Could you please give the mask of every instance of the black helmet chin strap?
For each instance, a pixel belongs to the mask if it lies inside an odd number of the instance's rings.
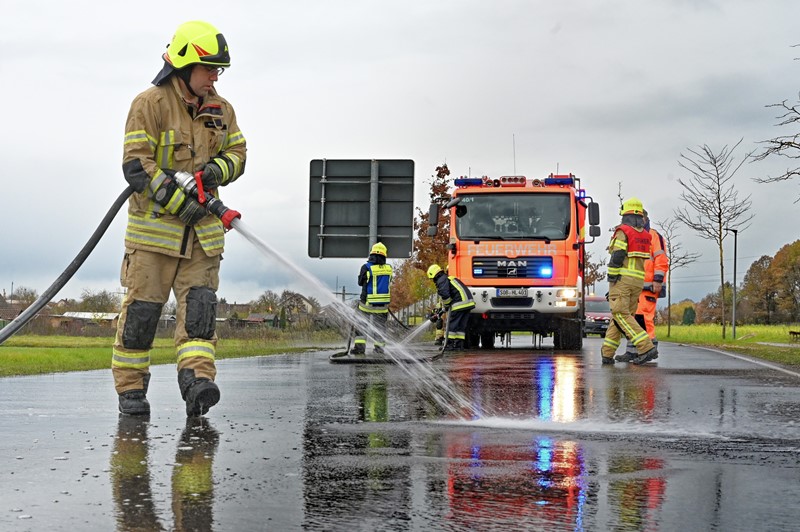
[[[190,64],[183,68],[179,69],[175,71],[177,76],[181,79],[189,92],[195,97],[200,98],[200,96],[194,92],[190,84],[191,75],[194,65]]]

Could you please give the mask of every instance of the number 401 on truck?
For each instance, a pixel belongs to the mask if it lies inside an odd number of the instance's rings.
[[[584,310],[585,245],[600,235],[599,207],[580,187],[580,180],[571,174],[551,175],[546,178],[529,180],[524,176],[505,176],[498,178],[456,178],[447,208],[450,212],[450,235],[448,247],[448,273],[459,278],[472,292],[476,305],[470,315],[466,341],[468,347],[492,348],[497,335],[517,331],[529,331],[544,337],[552,335],[555,349],[578,350],[582,349]],[[429,218],[429,236],[438,233],[439,207],[432,203]],[[586,219],[588,215],[590,241],[586,241]]]

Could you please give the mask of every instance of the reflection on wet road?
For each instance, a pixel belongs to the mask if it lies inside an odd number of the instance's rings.
[[[220,361],[220,383],[224,396],[209,418],[185,421],[181,398],[173,393],[174,367],[156,366],[149,396],[154,410],[149,420],[117,416],[111,378],[105,371],[2,380],[2,476],[0,526],[5,530],[79,529],[84,530],[422,530],[524,529],[535,530],[637,530],[648,529],[795,530],[800,511],[792,502],[800,496],[800,376],[715,352],[665,344],[657,365],[601,367],[598,341],[589,338],[582,353],[562,353],[520,345],[513,349],[452,354],[433,366],[471,404],[459,417],[432,400],[407,371],[392,365],[338,365],[327,362],[328,353]]]

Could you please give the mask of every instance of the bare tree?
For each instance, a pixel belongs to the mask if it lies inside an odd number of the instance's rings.
[[[679,179],[679,183],[684,189],[680,196],[688,207],[680,207],[674,210],[675,218],[697,233],[702,238],[714,241],[717,245],[719,254],[720,286],[724,286],[724,255],[723,242],[729,230],[741,231],[749,226],[748,222],[752,219],[750,195],[743,199],[739,198],[738,192],[732,181],[744,163],[750,157],[748,153],[738,163],[734,157],[734,152],[741,143],[741,138],[731,149],[726,145],[716,153],[706,144],[696,149],[688,149],[689,155],[680,154],[679,165],[690,174],[689,179]],[[724,299],[721,308],[722,339],[726,336]]]
[[[790,166],[780,175],[753,179],[757,182],[764,183],[783,181],[800,176],[800,163],[796,162],[800,159],[800,133],[780,136],[760,143],[767,144],[763,151],[751,158],[757,162],[773,155],[784,157],[792,161]],[[780,108],[782,114],[777,117],[777,127],[800,125],[800,105],[788,105],[786,100],[778,104],[774,104],[767,106]],[[800,201],[800,196],[795,202]]]
[[[670,218],[663,222],[657,221],[653,224],[665,239],[665,250],[669,259],[667,275],[667,337],[669,337],[671,332],[671,289],[673,277],[673,271],[696,261],[701,255],[700,253],[690,252],[681,252],[682,245],[677,239],[677,227],[679,220],[675,218]]]
[[[117,312],[120,308],[121,302],[121,298],[118,293],[105,290],[95,292],[89,289],[83,289],[81,299],[80,310],[88,312]]]
[[[585,267],[584,290],[585,292],[590,286],[593,293],[594,291],[596,282],[604,279],[606,275],[606,271],[602,268],[606,265],[607,257],[599,260],[596,262],[592,261],[592,253],[587,251],[585,254]]]

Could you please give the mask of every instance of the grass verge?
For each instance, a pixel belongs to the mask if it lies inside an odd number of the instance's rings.
[[[43,374],[61,372],[92,370],[110,368],[112,337],[86,337],[25,335],[12,337],[0,346],[0,377]],[[343,344],[341,337],[335,334],[319,332],[300,336],[284,334],[269,338],[235,339],[224,339],[218,342],[216,359],[251,357],[326,348]],[[172,338],[156,338],[151,355],[151,365],[175,364],[175,350]]]
[[[707,346],[736,353],[776,363],[794,370],[800,370],[800,342],[792,342],[789,334],[789,330],[800,330],[800,327],[788,325],[752,325],[736,326],[736,339],[732,338],[732,330],[729,325],[726,329],[726,338],[722,339],[722,328],[717,325],[672,325],[667,337],[667,326],[656,326],[656,333],[659,340],[687,344]]]

